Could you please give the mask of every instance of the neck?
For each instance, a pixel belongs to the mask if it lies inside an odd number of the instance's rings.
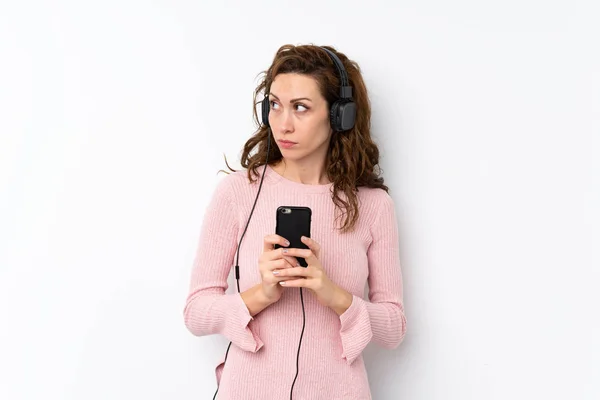
[[[325,160],[320,162],[302,161],[299,162],[283,159],[276,164],[272,166],[275,171],[287,179],[300,183],[310,185],[321,185],[330,183],[329,179],[328,179],[325,167]]]

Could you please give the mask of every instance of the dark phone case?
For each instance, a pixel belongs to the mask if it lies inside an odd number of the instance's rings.
[[[310,237],[312,212],[310,208],[298,206],[281,206],[277,208],[276,223],[276,233],[289,241],[291,245],[287,248],[291,248],[310,249],[301,240],[301,236]],[[296,258],[302,267],[307,267],[307,264],[304,258],[298,257]],[[288,214],[283,212],[284,209],[290,209],[291,213]],[[275,245],[275,248],[283,247],[279,245]]]

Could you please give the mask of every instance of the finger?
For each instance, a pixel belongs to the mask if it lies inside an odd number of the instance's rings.
[[[279,283],[281,286],[288,287],[305,287],[309,288],[310,286],[310,280],[303,278],[299,278],[301,279],[296,279],[284,281],[280,281]]]
[[[266,269],[267,271],[271,271],[281,269],[283,270],[286,269],[297,267],[297,265],[294,260],[292,260],[284,258],[282,258],[278,259],[272,260],[266,263]]]
[[[264,259],[268,261],[271,260],[275,260],[283,258],[288,260],[291,264],[292,266],[296,266],[297,263],[295,257],[289,255],[288,253],[288,249],[283,247],[277,249],[265,252],[263,255]]]
[[[271,276],[267,276],[262,280],[265,282],[273,284],[277,284],[281,281],[285,281],[297,279],[299,278],[295,277],[281,277],[274,275],[269,275]]]
[[[291,256],[304,258],[308,264],[313,264],[317,259],[314,253],[309,249],[288,248],[286,254]]]
[[[293,267],[295,268],[291,268],[279,270],[273,270],[273,274],[279,276],[283,276],[306,277],[310,277],[311,275],[312,270],[302,267]]]
[[[303,243],[307,245],[312,252],[318,257],[321,248],[320,244],[315,241],[314,239],[304,236],[302,236],[301,239]]]
[[[311,256],[313,254],[311,250],[309,249],[289,248],[287,248],[285,254],[285,255],[289,256],[306,258]]]
[[[283,257],[282,260],[283,258],[286,262],[284,266],[282,268],[288,269],[300,266],[296,258],[292,257]]]
[[[275,283],[279,283],[280,281],[284,281],[295,280],[299,278],[297,277],[285,277],[273,276],[272,278]]]
[[[288,263],[288,268],[300,267],[301,266],[297,259],[294,257],[285,256],[284,258],[285,258]]]
[[[285,247],[289,246],[289,243],[286,239],[279,235],[275,234],[271,234],[264,237],[264,246],[263,251],[269,251],[273,250],[275,244],[278,244]]]

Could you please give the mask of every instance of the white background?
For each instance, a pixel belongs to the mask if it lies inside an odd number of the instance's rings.
[[[253,133],[252,91],[281,44],[331,44],[361,65],[373,105],[373,135],[381,148],[384,176],[395,201],[402,234],[402,253],[408,332],[404,343],[394,352],[370,345],[364,354],[375,400],[600,399],[599,249],[600,245],[600,99],[599,6],[594,1],[334,1],[69,1],[4,1],[0,2],[0,398],[5,400],[210,399],[216,389],[213,368],[229,342],[219,336],[196,338],[185,329],[182,315],[192,261],[203,214],[227,155],[235,169],[244,141]]]

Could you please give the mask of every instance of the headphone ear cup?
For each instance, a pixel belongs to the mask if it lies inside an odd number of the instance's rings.
[[[341,132],[349,130],[353,128],[355,124],[356,112],[356,105],[353,101],[343,100],[337,100],[332,106],[330,110],[330,121],[332,129],[336,132]]]
[[[356,118],[356,104],[352,100],[346,101],[339,105],[337,113],[338,113],[338,123],[340,131],[346,131],[351,129],[354,127]]]
[[[262,122],[266,127],[270,127],[269,123],[269,119],[270,103],[268,96],[262,100],[261,107]]]
[[[339,116],[339,105],[340,103],[341,102],[337,101],[331,106],[330,111],[330,125],[334,132],[339,132],[339,122],[338,124]]]

